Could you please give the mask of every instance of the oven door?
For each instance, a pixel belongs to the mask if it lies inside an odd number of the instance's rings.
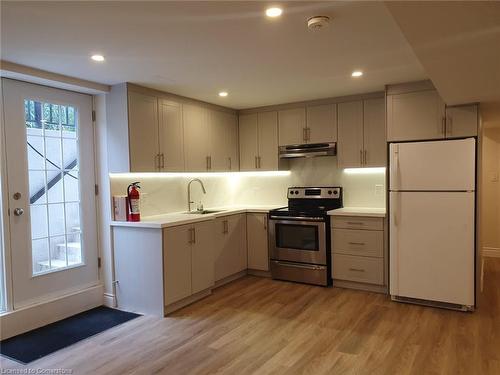
[[[297,262],[326,265],[327,264],[325,224],[324,219],[304,219],[274,218],[271,216],[269,222],[269,240],[270,258],[274,260]]]

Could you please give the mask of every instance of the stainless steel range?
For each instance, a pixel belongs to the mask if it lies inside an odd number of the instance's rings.
[[[288,192],[288,207],[269,211],[269,241],[271,272],[273,278],[278,279],[327,286],[331,284],[330,270],[331,266],[330,224],[327,211],[342,207],[342,187],[289,187]]]

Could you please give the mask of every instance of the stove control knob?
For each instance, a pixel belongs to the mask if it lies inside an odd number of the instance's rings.
[[[329,189],[328,194],[331,195],[332,193],[331,189],[330,191]]]
[[[299,194],[299,191],[297,190],[296,189],[295,194]]]
[[[336,189],[333,194],[336,195],[338,195],[338,191]]]
[[[290,194],[293,195],[294,193],[294,191],[290,191]]]

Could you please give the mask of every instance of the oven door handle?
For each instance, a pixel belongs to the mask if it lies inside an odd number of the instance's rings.
[[[320,217],[298,217],[280,216],[271,216],[269,217],[270,219],[286,221],[289,220],[295,220],[317,222],[324,222],[325,220],[324,218]]]
[[[273,261],[278,265],[288,267],[304,269],[313,270],[321,270],[326,268],[326,266],[313,265],[309,265],[293,263],[278,261]]]

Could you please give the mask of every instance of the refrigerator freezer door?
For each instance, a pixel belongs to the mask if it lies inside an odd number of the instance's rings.
[[[468,191],[475,190],[475,138],[441,141],[402,143],[394,143],[390,145],[390,191]]]
[[[390,295],[470,306],[474,306],[474,192],[390,192]]]

